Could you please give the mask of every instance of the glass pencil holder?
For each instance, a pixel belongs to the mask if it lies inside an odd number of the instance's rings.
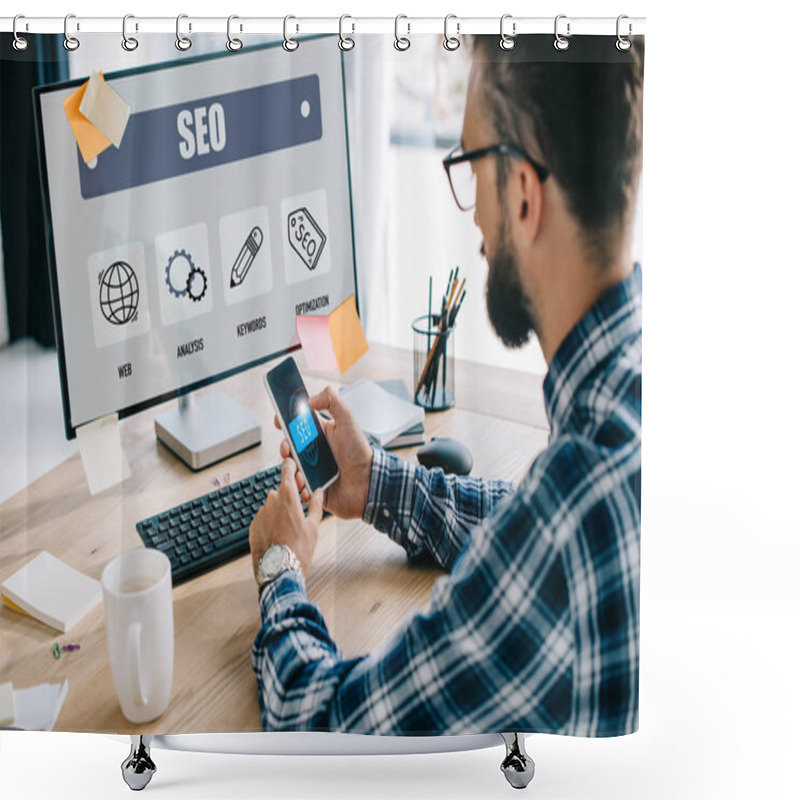
[[[414,340],[414,402],[427,410],[436,411],[448,409],[453,406],[455,401],[454,383],[454,364],[453,347],[455,326],[440,326],[441,319],[438,314],[419,316],[412,324]]]

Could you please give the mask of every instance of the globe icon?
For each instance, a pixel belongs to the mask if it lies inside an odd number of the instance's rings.
[[[123,261],[116,261],[106,268],[100,279],[100,307],[103,315],[108,322],[115,325],[122,325],[131,321],[137,311],[139,299],[139,289],[138,280],[133,270],[129,264]]]

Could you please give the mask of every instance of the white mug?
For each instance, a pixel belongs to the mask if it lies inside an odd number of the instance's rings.
[[[168,707],[172,687],[174,660],[174,634],[171,567],[168,557],[156,549],[140,548],[122,554],[107,564],[101,576],[109,655],[115,687],[123,714],[132,723],[144,723],[159,717]]]

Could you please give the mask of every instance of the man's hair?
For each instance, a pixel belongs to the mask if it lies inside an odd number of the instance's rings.
[[[601,270],[608,265],[624,228],[633,212],[642,161],[642,95],[644,52],[644,37],[634,37],[629,53],[619,54],[604,36],[603,45],[612,53],[608,61],[568,61],[554,53],[551,36],[548,45],[552,55],[543,56],[542,36],[517,36],[514,50],[501,51],[495,36],[472,36],[473,58],[482,64],[479,88],[498,142],[514,143],[546,166],[565,193],[568,207],[583,231],[588,252]],[[504,189],[511,161],[498,159],[498,189]]]

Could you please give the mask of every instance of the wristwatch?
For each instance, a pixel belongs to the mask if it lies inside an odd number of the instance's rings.
[[[265,550],[260,559],[257,570],[258,592],[260,596],[265,586],[284,572],[291,569],[299,573],[303,578],[303,571],[299,560],[296,555],[288,546],[280,544],[272,544]]]

